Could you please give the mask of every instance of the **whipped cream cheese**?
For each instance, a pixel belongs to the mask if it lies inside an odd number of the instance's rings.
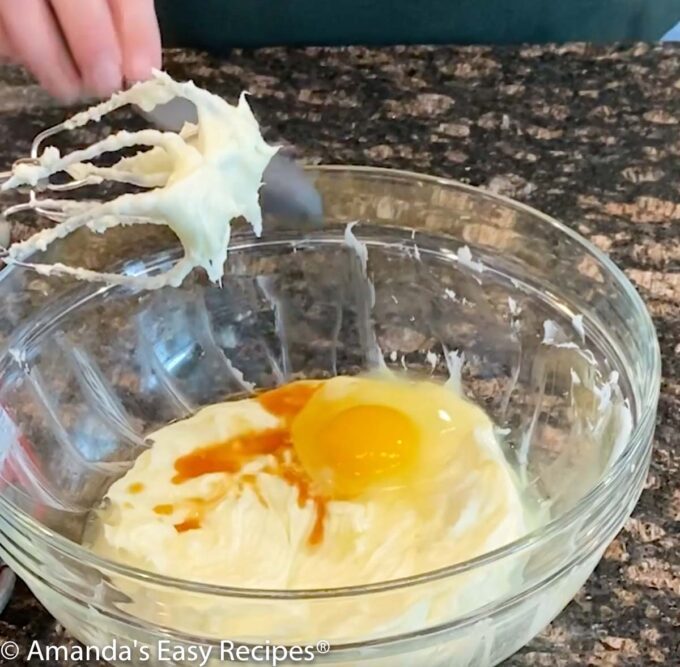
[[[146,224],[167,225],[177,236],[185,251],[184,257],[167,273],[151,277],[101,273],[61,264],[29,264],[44,275],[67,274],[85,280],[134,285],[148,289],[179,285],[194,267],[202,267],[214,283],[221,280],[229,242],[231,221],[239,217],[246,218],[257,237],[263,232],[259,193],[264,170],[277,149],[265,142],[243,93],[236,107],[190,82],[178,83],[165,73],[156,71],[153,77],[66,121],[65,130],[81,127],[126,104],[134,104],[147,111],[176,97],[185,98],[196,106],[198,121],[196,125],[188,124],[178,133],[149,129],[136,132],[122,131],[88,147],[62,156],[55,147],[47,147],[34,163],[26,162],[15,165],[12,175],[2,186],[3,190],[36,185],[61,171],[76,179],[96,184],[108,179],[150,189],[144,192],[122,195],[110,201],[39,200],[41,208],[64,218],[59,224],[9,248],[5,262],[24,263],[33,252],[46,249],[49,244],[84,226],[98,233],[119,225]],[[101,155],[137,146],[147,149],[134,156],[120,159],[113,167],[100,167],[90,162]]]
[[[384,379],[385,387],[366,397],[381,396],[384,406],[398,407],[421,433],[428,473],[408,485],[336,498],[326,495],[321,512],[317,497],[294,476],[282,474],[296,450],[250,456],[233,467],[225,453],[208,453],[215,443],[240,442],[251,433],[274,433],[283,423],[258,397],[208,406],[187,419],[164,427],[150,436],[153,445],[136,460],[130,471],[110,487],[103,509],[98,511],[86,544],[99,555],[158,574],[220,586],[285,590],[334,588],[378,583],[428,572],[479,556],[523,536],[529,529],[522,493],[496,438],[492,423],[483,411],[444,386],[422,381],[411,383],[413,401],[404,406],[401,380]],[[418,606],[418,613],[433,616],[480,601],[479,581],[486,578],[492,598],[510,588],[518,574],[516,564],[499,563],[492,572],[459,579],[453,588],[405,592],[401,603]],[[328,435],[318,424],[332,419],[334,403],[353,393],[363,402],[362,378],[338,377],[322,382],[323,400],[314,407],[311,400],[293,423],[321,443]],[[295,611],[325,636],[348,636],[357,631],[344,603],[326,617],[310,603]],[[408,609],[375,600],[375,628],[360,628],[364,633],[407,621]],[[242,618],[235,624],[241,632],[267,634],[267,618]],[[235,629],[232,612],[219,619],[214,615],[201,620],[217,632]],[[373,436],[368,423],[361,427]],[[305,433],[294,435],[304,443]],[[428,410],[440,415],[434,421]],[[177,605],[186,605],[178,594]]]

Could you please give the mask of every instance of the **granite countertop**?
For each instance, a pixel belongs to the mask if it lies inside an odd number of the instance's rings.
[[[582,591],[550,628],[505,664],[514,667],[540,665],[679,665],[680,533],[680,163],[680,47],[643,45],[600,47],[572,44],[559,47],[329,49],[238,51],[222,62],[197,52],[168,51],[166,67],[177,78],[189,78],[232,99],[245,87],[253,93],[252,104],[269,137],[290,141],[307,161],[367,164],[415,170],[453,178],[514,197],[559,218],[610,254],[638,288],[654,317],[663,356],[663,381],[651,469],[644,493],[634,513]],[[0,66],[0,160],[7,166],[26,151],[35,132],[63,118],[63,113],[17,70]],[[27,646],[35,638],[48,645],[71,641],[22,584],[18,586],[7,609],[0,617],[0,643],[7,638]],[[12,231],[14,239],[26,236],[30,230],[18,223]],[[60,667],[81,663],[51,663]]]

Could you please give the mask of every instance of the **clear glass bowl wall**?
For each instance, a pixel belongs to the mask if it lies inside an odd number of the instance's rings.
[[[310,169],[324,198],[325,224],[303,228],[288,221],[266,220],[263,239],[235,230],[222,288],[194,275],[180,288],[149,292],[43,277],[18,267],[0,273],[0,553],[50,611],[76,638],[93,645],[138,641],[154,650],[158,639],[217,647],[221,639],[289,644],[330,640],[334,650],[318,659],[336,665],[372,664],[489,665],[498,663],[531,639],[564,607],[591,572],[638,499],[648,465],[659,382],[659,353],[653,326],[641,300],[620,271],[596,249],[558,223],[526,207],[462,185],[411,174],[372,169],[331,167]],[[159,426],[188,415],[201,406],[245,393],[250,382],[263,389],[295,377],[318,377],[357,372],[375,363],[376,341],[388,366],[445,377],[444,349],[465,352],[462,387],[507,432],[508,458],[521,466],[536,494],[550,502],[551,520],[524,539],[478,559],[406,580],[356,588],[290,592],[225,589],[163,578],[95,558],[79,545],[90,510],[147,446],[145,436]],[[173,237],[156,228],[115,229],[103,238],[83,232],[52,246],[40,259],[137,274],[167,269],[181,251]],[[572,370],[589,373],[584,348],[605,379],[615,370],[632,418],[632,432],[622,441],[612,421],[596,435],[583,428],[597,406],[597,387],[573,386]],[[375,294],[363,278],[356,253],[343,242],[346,224],[357,220],[354,234],[368,246],[368,272]],[[543,346],[543,322],[550,318],[576,347]],[[244,634],[239,618],[262,618],[262,635]],[[463,245],[485,266],[482,273],[459,258]],[[375,624],[376,609],[398,610],[389,623]],[[587,340],[581,341],[571,318],[582,313]],[[334,636],[332,618],[354,619]]]

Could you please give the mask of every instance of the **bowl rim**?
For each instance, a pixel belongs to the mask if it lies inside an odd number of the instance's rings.
[[[357,165],[322,164],[304,166],[305,171],[313,174],[344,173],[371,178],[382,177],[445,187],[490,199],[515,210],[529,214],[539,223],[547,224],[574,241],[599,262],[616,281],[630,300],[648,331],[651,345],[651,373],[647,374],[641,392],[641,407],[639,417],[618,457],[596,484],[567,511],[510,543],[469,560],[410,576],[376,583],[330,588],[302,589],[257,589],[216,585],[162,575],[96,555],[86,548],[39,523],[15,504],[0,496],[0,505],[6,517],[11,515],[31,533],[65,555],[100,569],[151,585],[184,590],[190,593],[248,599],[285,600],[332,599],[393,591],[436,581],[474,570],[490,563],[514,556],[550,538],[578,520],[582,513],[617,488],[614,482],[626,471],[632,459],[644,461],[647,450],[651,450],[661,378],[661,357],[657,333],[646,305],[629,279],[607,255],[584,237],[554,218],[532,207],[505,196],[452,179],[405,170]],[[0,280],[18,267],[8,265],[0,274]]]

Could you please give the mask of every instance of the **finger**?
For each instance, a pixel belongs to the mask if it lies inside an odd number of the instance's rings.
[[[96,96],[107,97],[122,87],[122,56],[109,6],[106,0],[51,0],[52,6],[67,42],[72,56],[87,90]]]
[[[21,0],[20,4],[13,0],[0,0],[0,18],[17,59],[32,72],[41,84],[52,94],[66,101],[74,101],[82,91],[80,79],[50,8],[44,0]]]
[[[6,31],[1,20],[0,23],[0,59],[5,60],[13,60],[13,50]]]
[[[161,44],[161,37],[153,0],[108,0],[123,52],[123,69],[125,80],[129,83],[148,79],[151,75],[151,69],[160,69],[162,63]]]

